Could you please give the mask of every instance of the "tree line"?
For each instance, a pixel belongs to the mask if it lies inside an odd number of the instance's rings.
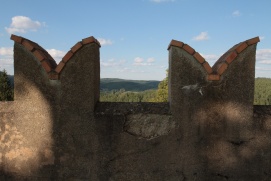
[[[13,87],[12,89],[11,83],[8,77],[8,75],[5,69],[4,71],[3,69],[2,73],[0,70],[0,101],[12,101],[14,98]]]
[[[125,89],[116,90],[108,91],[100,91],[100,101],[103,102],[168,102],[168,74],[165,79],[160,82],[157,89],[154,89],[142,91],[125,91]],[[255,80],[254,103],[254,105],[271,105],[271,78],[256,78]],[[1,72],[0,70],[0,101],[10,101],[14,100],[14,91],[7,73],[5,69]]]

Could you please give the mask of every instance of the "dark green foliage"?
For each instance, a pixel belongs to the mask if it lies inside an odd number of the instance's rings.
[[[255,84],[254,101],[254,105],[271,105],[271,79],[269,78],[256,78],[255,80]]]
[[[156,81],[149,81],[131,80],[117,79],[109,78],[101,79],[101,88],[100,101],[117,102],[168,102],[168,75],[162,82]],[[255,81],[254,104],[257,105],[271,105],[271,78],[256,78]],[[13,100],[13,76],[7,75],[6,71],[0,73],[0,100]],[[10,90],[8,87],[11,87],[11,92]]]
[[[0,72],[0,101],[12,101],[13,99],[13,89],[10,83],[10,81],[6,71],[5,70],[2,72]]]
[[[103,102],[153,102],[154,99],[156,95],[156,90],[149,90],[138,92],[124,91],[126,90],[122,89],[120,90],[106,91],[102,91],[100,94],[100,101]]]
[[[168,100],[168,71],[167,69],[167,74],[166,78],[159,83],[158,88],[156,95],[155,102],[167,102]]]
[[[143,91],[151,89],[157,89],[157,87],[160,82],[161,81],[154,81],[136,80],[128,80],[112,78],[102,78],[100,84],[100,89],[103,91],[108,91],[124,89],[127,91]]]

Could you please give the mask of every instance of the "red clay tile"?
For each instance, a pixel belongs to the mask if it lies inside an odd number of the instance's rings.
[[[205,69],[209,75],[210,74],[213,72],[213,71],[208,62],[205,62],[202,64]]]
[[[91,43],[96,42],[96,39],[92,36],[84,39],[82,39],[82,43],[83,45]]]
[[[60,73],[63,68],[64,68],[65,64],[65,63],[61,61],[57,66],[55,70],[55,72]]]
[[[184,44],[183,49],[189,53],[189,54],[193,55],[195,52],[195,50],[193,48],[186,44]]]
[[[259,37],[255,37],[255,38],[250,39],[246,41],[248,45],[256,44],[256,43],[260,42],[260,38]]]
[[[226,63],[222,63],[218,69],[217,72],[219,75],[222,75],[228,67],[228,64]]]
[[[226,57],[226,61],[228,64],[232,63],[232,62],[237,56],[237,55],[236,51],[232,51],[234,52],[230,53],[230,55],[228,55],[227,59]]]
[[[45,60],[41,62],[41,64],[45,70],[46,72],[50,72],[51,71],[51,67],[49,63]]]
[[[195,57],[193,58],[196,58],[198,62],[202,64],[203,62],[204,64],[205,60],[197,51],[193,56]]]
[[[246,42],[241,43],[236,49],[235,49],[238,54],[242,52],[246,47],[247,49],[247,45],[248,46]]]
[[[65,64],[73,55],[72,51],[71,51],[67,52],[67,53],[63,58],[62,60]]]
[[[30,51],[32,51],[34,49],[34,45],[29,41],[27,40],[23,40],[22,45]]]
[[[220,75],[215,74],[211,74],[207,76],[207,80],[210,81],[216,81],[220,80]]]
[[[173,40],[172,40],[169,45],[168,47],[168,51],[170,47],[173,46],[180,47],[181,48],[184,44],[184,43],[179,41]]]
[[[41,61],[45,59],[45,55],[39,50],[35,50],[33,53],[39,61]]]
[[[58,80],[59,78],[59,74],[55,73],[50,73],[48,74],[49,78],[49,79],[54,80]]]
[[[71,49],[72,52],[74,53],[82,47],[82,46],[81,42],[79,42],[75,44]]]
[[[18,36],[12,34],[10,38],[12,40],[16,42],[21,44],[23,39],[22,37]]]

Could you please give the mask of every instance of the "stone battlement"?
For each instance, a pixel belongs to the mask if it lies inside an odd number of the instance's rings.
[[[271,179],[270,165],[271,151],[271,109],[267,106],[253,106],[256,46],[259,41],[257,37],[239,43],[231,48],[211,67],[200,54],[188,45],[180,41],[172,40],[168,48],[169,54],[169,103],[115,103],[99,102],[100,80],[100,43],[93,37],[88,37],[75,44],[58,65],[50,55],[38,44],[20,36],[12,35],[11,38],[14,42],[14,102],[0,102],[0,180],[181,180],[249,180],[254,181]]]

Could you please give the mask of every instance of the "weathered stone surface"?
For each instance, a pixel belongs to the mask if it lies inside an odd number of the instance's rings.
[[[238,44],[228,51],[211,70],[205,60],[196,55],[194,50],[187,45],[183,48],[184,43],[176,42],[169,49],[169,87],[170,99],[169,103],[103,103],[97,102],[99,97],[99,45],[93,37],[86,39],[90,42],[74,49],[71,54],[55,72],[53,60],[47,68],[52,72],[47,73],[37,57],[18,41],[15,43],[14,52],[15,76],[15,102],[0,102],[0,180],[155,180],[159,181],[168,180],[196,180],[200,181],[205,180],[252,180],[271,180],[271,150],[271,106],[253,106],[254,74],[255,54],[257,39]],[[56,74],[55,80],[50,80],[48,76]],[[30,42],[36,52],[38,45]],[[41,58],[51,58],[48,54]],[[220,69],[221,64],[225,65]]]
[[[168,115],[150,114],[133,114],[135,115],[130,115],[126,117],[127,121],[125,122],[124,129],[126,131],[130,134],[134,135],[140,138],[144,138],[151,139],[164,135],[166,135],[172,130],[176,129],[176,123],[170,118],[172,117]]]

